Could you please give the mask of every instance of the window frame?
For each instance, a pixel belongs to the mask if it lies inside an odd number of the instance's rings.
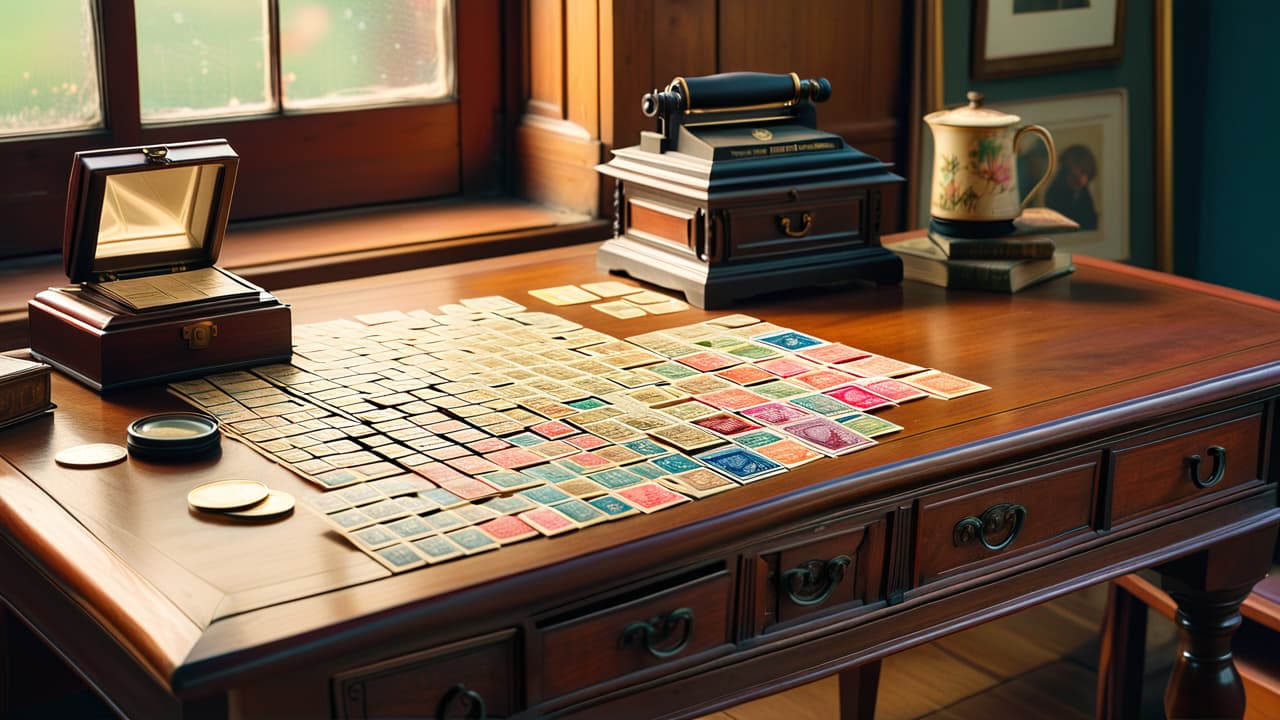
[[[94,7],[98,28],[99,72],[105,127],[54,135],[17,137],[0,141],[0,218],[4,219],[6,242],[0,244],[0,259],[56,251],[61,247],[69,171],[74,151],[225,137],[242,158],[231,219],[249,219],[457,195],[493,195],[505,189],[504,138],[511,136],[503,109],[511,94],[507,87],[512,3],[507,0],[459,0],[454,3],[456,72],[454,99],[441,103],[345,109],[143,126],[140,119],[135,14],[133,1],[97,0]],[[272,33],[272,58],[276,62],[276,36]],[[268,0],[274,24],[277,3]]]

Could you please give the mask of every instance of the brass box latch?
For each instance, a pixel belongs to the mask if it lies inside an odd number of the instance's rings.
[[[187,341],[189,349],[195,350],[206,349],[211,343],[212,339],[218,335],[218,326],[212,321],[205,320],[187,325],[182,328],[182,338]]]

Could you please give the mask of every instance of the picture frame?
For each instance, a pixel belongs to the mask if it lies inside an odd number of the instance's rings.
[[[1118,88],[1098,92],[1058,96],[993,104],[1001,111],[1021,116],[1021,124],[1041,124],[1053,135],[1058,157],[1058,168],[1049,184],[1032,199],[1028,206],[1048,206],[1081,223],[1081,230],[1054,236],[1058,249],[1111,260],[1129,260],[1131,255],[1130,230],[1128,95],[1126,89]],[[1043,144],[1034,138],[1029,138],[1018,147],[1018,179],[1024,194],[1041,178],[1045,156]]]
[[[973,32],[972,77],[978,80],[989,80],[1094,67],[1118,63],[1123,55],[1124,17],[1124,0],[975,0]]]

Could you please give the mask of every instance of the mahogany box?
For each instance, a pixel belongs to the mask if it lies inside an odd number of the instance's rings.
[[[291,356],[291,309],[265,290],[215,265],[226,228],[239,157],[223,139],[79,152],[72,163],[62,256],[68,278],[77,285],[46,289],[28,303],[32,354],[98,391],[207,374],[235,368],[289,360]]]

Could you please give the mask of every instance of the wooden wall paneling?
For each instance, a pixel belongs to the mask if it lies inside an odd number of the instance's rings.
[[[598,0],[565,0],[566,31],[565,36],[566,75],[565,116],[567,120],[588,130],[593,137],[599,137],[599,82]]]
[[[600,182],[594,167],[603,159],[599,135],[598,25],[594,0],[526,0],[529,34],[529,96],[526,100],[522,121],[516,132],[520,194],[535,201],[577,212],[599,214],[602,204]]]
[[[619,62],[615,55],[627,45],[615,34],[616,13],[612,0],[599,0],[597,18],[598,76],[599,136],[605,148],[616,147],[614,143],[615,135],[613,130],[615,121],[616,75]]]
[[[842,135],[849,144],[882,160],[898,164],[905,163],[907,139],[903,123],[909,67],[902,62],[906,17],[901,3],[879,3],[868,0],[823,0],[801,3],[783,3],[772,0],[751,0],[721,4],[719,62],[721,71],[755,70],[767,72],[797,72],[802,78],[825,77],[832,82],[832,97],[818,108],[819,128]],[[882,195],[882,231],[891,232],[901,228],[902,189],[889,187]]]
[[[801,3],[787,3],[774,0],[748,0],[721,5],[720,68],[724,71],[798,72],[802,78],[827,77],[834,88],[831,98],[819,106],[819,121],[830,131],[865,118],[881,105],[870,93],[869,75],[873,33],[870,0],[817,0]]]
[[[629,147],[638,143],[640,131],[654,129],[654,120],[644,117],[640,111],[640,99],[644,93],[657,87],[654,72],[656,36],[654,8],[656,0],[638,0],[634,2],[623,0],[601,0],[602,4],[610,6],[613,24],[607,31],[612,40],[611,73],[602,76],[609,88],[608,104],[611,121],[602,130],[602,138],[609,148]]]
[[[699,76],[719,72],[718,55],[718,21],[716,0],[655,0],[653,7],[653,47],[652,84],[642,92],[655,88],[662,89],[676,76]],[[636,94],[632,104],[635,114],[640,115],[639,108],[641,94]]]
[[[564,0],[526,0],[530,44],[529,61],[529,92],[525,112],[551,118],[564,119],[564,71],[565,67]]]
[[[455,80],[459,109],[459,128],[461,155],[461,189],[463,193],[477,193],[494,189],[503,177],[501,165],[504,153],[503,140],[506,128],[498,120],[504,99],[503,82],[493,82],[491,78],[502,78],[505,74],[502,43],[511,41],[505,29],[501,32],[492,33],[456,32],[457,44],[458,72]],[[478,24],[494,27],[504,27],[503,3],[499,0],[472,0],[457,5],[456,20],[460,28]],[[485,114],[495,118],[494,124],[467,123],[461,107],[483,106]]]
[[[876,3],[871,0],[814,0],[800,4],[770,0],[736,0],[732,4],[708,0],[527,0],[530,79],[525,113],[517,131],[522,193],[533,200],[606,217],[611,216],[611,185],[594,176],[594,164],[608,158],[607,149],[636,145],[642,131],[654,129],[656,123],[638,110],[642,94],[665,86],[672,78],[741,70],[800,73],[803,77],[828,77],[834,86],[833,97],[819,109],[820,127],[841,134],[852,145],[888,162],[902,163],[906,158],[906,135],[902,126],[908,77],[903,55],[907,11],[895,3]],[[883,230],[890,231],[901,228],[901,190],[893,187],[883,194]]]
[[[656,120],[642,116],[640,109],[641,96],[654,89],[663,89],[675,76],[696,76],[717,73],[717,46],[718,24],[715,0],[647,0],[636,2],[624,0],[602,0],[602,4],[610,7],[612,22],[609,32],[612,41],[611,72],[601,74],[609,86],[607,106],[611,117],[602,129],[602,138],[611,149],[638,144],[641,130],[655,130]]]
[[[912,21],[902,3],[872,3],[867,80],[870,86],[865,107],[875,116],[869,118],[867,140],[877,137],[884,144],[868,152],[886,162],[895,163],[900,175],[911,174],[909,122],[921,122],[909,116],[910,94],[910,46],[908,41]],[[882,196],[882,212],[881,231],[887,233],[904,229],[907,182],[886,189]]]

